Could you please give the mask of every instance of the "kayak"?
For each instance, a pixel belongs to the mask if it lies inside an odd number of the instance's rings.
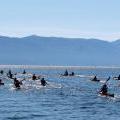
[[[4,83],[0,83],[0,85],[4,85]]]
[[[92,79],[91,81],[98,82],[99,82],[101,81],[97,79],[97,80]]]
[[[66,75],[62,74],[59,76],[66,76],[64,77],[72,76],[76,76],[71,74]]]
[[[116,80],[120,80],[120,79],[117,78],[119,77],[115,77],[112,79]]]
[[[107,94],[99,93],[101,96],[110,97],[114,97],[114,94],[108,93]]]
[[[14,87],[16,86],[12,87],[17,90],[21,89],[21,87]]]

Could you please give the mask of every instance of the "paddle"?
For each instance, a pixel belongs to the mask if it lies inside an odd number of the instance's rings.
[[[110,80],[110,76],[109,76],[105,83],[103,84],[105,84]]]
[[[107,80],[106,80],[104,84],[99,91],[99,93],[100,93],[104,85],[106,85],[106,84],[110,79],[110,75]]]

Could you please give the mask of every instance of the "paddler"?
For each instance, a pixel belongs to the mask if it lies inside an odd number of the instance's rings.
[[[120,80],[120,74],[118,77],[118,80]]]
[[[24,69],[23,74],[26,74],[26,71]]]
[[[33,74],[32,79],[32,80],[36,80],[37,78],[35,74]]]
[[[4,85],[4,84],[0,78],[0,85]]]
[[[41,84],[42,86],[46,86],[47,83],[45,79],[43,77],[41,80]]]
[[[104,85],[102,86],[100,92],[98,92],[102,95],[109,96],[110,97],[114,97],[114,94],[112,94],[108,93],[108,90],[107,83],[110,79],[110,76],[106,81]]]
[[[67,69],[63,75],[64,76],[68,76],[69,75]]]
[[[99,82],[100,80],[99,81],[95,75],[94,78],[90,81],[95,81]]]
[[[16,79],[18,78],[14,78],[14,84],[16,88],[20,89],[21,82]]]
[[[107,84],[104,84],[101,88],[100,93],[103,95],[107,95],[108,93],[108,89]]]

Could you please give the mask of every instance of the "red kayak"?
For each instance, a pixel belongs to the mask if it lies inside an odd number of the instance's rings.
[[[98,93],[102,96],[110,97],[114,97],[114,94],[106,93],[108,94]]]

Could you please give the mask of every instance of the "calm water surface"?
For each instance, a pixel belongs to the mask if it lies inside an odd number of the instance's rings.
[[[74,120],[88,120],[86,119],[93,120],[101,120],[105,119],[114,120],[120,120],[119,116],[120,112],[120,82],[112,79],[113,76],[118,76],[120,73],[120,69],[89,69],[75,70],[73,71],[77,74],[82,75],[80,78],[80,76],[72,77],[60,77],[60,74],[64,73],[64,70],[30,70],[30,69],[25,71],[29,72],[44,75],[49,84],[45,87],[40,86],[39,81],[36,82],[32,81],[26,82],[22,82],[25,84],[23,88],[21,90],[17,90],[13,89],[12,85],[12,81],[5,79],[4,80],[5,86],[0,86],[0,120]],[[114,98],[108,98],[99,96],[97,92],[103,84],[104,83],[99,83],[90,81],[92,75],[97,75],[100,79],[104,81],[109,76],[111,76],[111,80],[108,82],[109,92],[114,93],[116,97]],[[22,72],[23,70],[14,69],[13,71],[16,72]],[[73,70],[69,70],[70,73]]]

